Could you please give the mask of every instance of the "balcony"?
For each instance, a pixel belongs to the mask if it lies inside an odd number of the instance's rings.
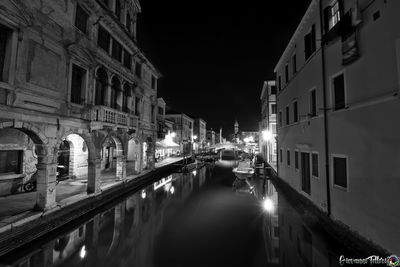
[[[112,126],[116,126],[126,128],[138,128],[138,121],[139,121],[137,116],[126,113],[104,106],[96,106],[92,109],[91,114],[92,128],[102,128],[103,125],[114,127]]]

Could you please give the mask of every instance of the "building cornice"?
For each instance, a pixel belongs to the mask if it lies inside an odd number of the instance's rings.
[[[312,12],[317,8],[319,0],[311,0],[311,2],[308,8],[298,26],[291,38],[282,55],[279,60],[274,69],[275,74],[279,68],[288,61],[288,58],[292,56],[291,55],[292,50],[296,44],[296,42],[301,33],[302,33],[307,21],[310,17]]]

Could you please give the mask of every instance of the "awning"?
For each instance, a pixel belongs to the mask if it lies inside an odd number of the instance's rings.
[[[172,141],[168,141],[164,139],[165,140],[159,141],[157,141],[156,144],[156,148],[178,148],[181,146]]]

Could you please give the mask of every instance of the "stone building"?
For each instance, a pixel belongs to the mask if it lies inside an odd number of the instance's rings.
[[[206,121],[201,118],[197,118],[195,119],[194,120],[194,126],[193,135],[196,136],[196,139],[192,141],[194,141],[194,149],[197,153],[199,150],[203,150],[206,145]]]
[[[399,101],[400,79],[400,32],[399,23],[400,1],[334,0],[312,0],[310,5],[275,68],[278,91],[277,95],[278,115],[278,147],[279,151],[278,168],[279,176],[322,211],[335,220],[345,225],[352,231],[393,253],[400,253],[397,239],[393,233],[397,233],[400,225],[400,216],[391,216],[391,211],[400,210],[398,198],[400,167],[398,163],[400,159],[397,115],[400,111]]]
[[[160,74],[141,51],[136,43],[136,18],[141,9],[138,0],[39,0],[26,1],[18,0],[5,0],[0,3],[0,170],[1,195],[13,192],[15,185],[25,183],[33,177],[37,183],[37,208],[46,209],[54,206],[57,192],[56,180],[63,176],[76,179],[87,179],[87,193],[99,193],[103,171],[115,173],[115,179],[122,180],[126,178],[127,169],[135,173],[154,168],[154,151],[156,136],[157,81]]]
[[[174,141],[180,145],[181,150],[180,152],[187,155],[192,153],[193,126],[194,122],[192,118],[185,114],[170,110],[165,116],[166,119],[174,122],[174,132],[175,134]]]
[[[261,104],[261,120],[259,126],[259,142],[260,152],[263,156],[272,166],[276,166],[277,160],[276,132],[276,118],[277,114],[276,95],[276,88],[275,81],[265,81],[263,85],[262,91],[260,96]]]

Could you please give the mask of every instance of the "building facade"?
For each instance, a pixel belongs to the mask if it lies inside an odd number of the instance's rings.
[[[388,250],[394,253],[400,253],[398,242],[391,233],[398,231],[400,216],[390,216],[390,210],[400,210],[400,203],[397,199],[397,192],[400,185],[399,152],[400,140],[397,133],[396,115],[400,110],[399,102],[400,66],[400,29],[397,25],[400,1],[341,1],[313,0],[275,68],[278,88],[277,100],[278,108],[278,142],[279,154],[278,169],[280,177],[306,197],[335,220],[345,224],[352,230]]]
[[[216,135],[215,131],[211,129],[207,129],[206,135],[207,141],[207,147],[212,146],[216,144]]]
[[[259,127],[259,142],[260,152],[263,156],[272,166],[276,166],[277,160],[276,132],[276,118],[277,114],[276,95],[276,81],[265,81],[262,90],[260,98],[261,102],[261,119]]]
[[[122,1],[118,0],[100,1],[91,0],[71,1],[31,1],[5,0],[0,3],[0,156],[0,183],[5,195],[13,192],[15,184],[23,184],[33,177],[37,185],[37,206],[42,209],[54,207],[57,192],[56,181],[62,174],[74,179],[78,178],[87,179],[87,192],[100,193],[101,173],[105,170],[115,171],[115,179],[124,180],[128,169],[136,173],[154,168],[154,153],[156,134],[157,80],[160,74],[141,51],[136,42],[136,18],[141,9],[138,0]]]
[[[197,152],[203,150],[206,145],[206,140],[207,142],[206,135],[206,121],[201,118],[197,118],[195,119],[194,120],[194,124],[193,135],[196,136],[196,140],[193,140],[196,145],[194,146],[196,147],[195,150]]]
[[[187,115],[183,113],[166,113],[165,118],[174,122],[174,138],[175,142],[179,144],[180,145],[181,153],[185,155],[191,154],[192,152],[193,125],[194,123],[193,119],[191,118]]]

